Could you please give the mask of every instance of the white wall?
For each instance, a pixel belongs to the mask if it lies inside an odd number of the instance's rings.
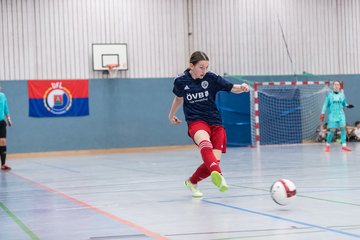
[[[187,61],[185,56],[188,43],[187,39],[186,2],[181,0],[60,0],[0,0],[0,7],[1,20],[0,29],[0,80],[21,79],[46,79],[83,78],[103,78],[102,72],[94,72],[92,66],[91,43],[128,43],[128,50],[129,70],[121,73],[121,77],[152,77],[173,76],[182,71]]]
[[[120,74],[121,77],[171,77],[182,71],[186,66],[190,53],[194,50],[205,50],[211,59],[211,68],[219,73],[251,75],[291,74],[305,71],[317,74],[350,74],[360,73],[360,1],[356,0],[60,0],[0,0],[0,80],[36,79],[98,78],[107,77],[100,72],[93,72],[92,67],[91,43],[128,43],[129,70]],[[279,22],[281,23],[293,64],[290,63],[282,36]]]
[[[343,74],[360,72],[360,17],[360,1],[356,0],[225,0],[221,1],[215,0],[199,0],[194,2],[194,44],[195,48],[201,48],[208,52],[216,69],[220,73],[251,75],[285,74],[300,73],[305,71],[317,74]],[[293,64],[289,59],[282,35],[281,26],[285,37]]]

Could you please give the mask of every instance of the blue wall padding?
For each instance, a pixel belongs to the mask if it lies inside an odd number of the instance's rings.
[[[217,96],[217,104],[222,116],[224,126],[226,130],[227,136],[227,146],[247,146],[251,145],[251,132],[250,109],[250,93],[236,94],[225,92],[219,92]]]
[[[89,99],[90,115],[83,117],[53,118],[29,118],[28,113],[28,93],[26,80],[1,81],[0,85],[7,96],[11,114],[14,126],[8,128],[7,144],[9,153],[37,152],[118,148],[177,145],[194,144],[187,135],[187,128],[181,108],[177,116],[184,122],[179,126],[173,126],[169,123],[168,114],[174,95],[172,91],[174,78],[108,79],[89,79]],[[249,106],[249,94],[243,94],[237,95],[224,92],[226,99],[222,99],[222,94],[220,95],[222,112],[227,130],[229,146],[243,146],[250,145],[250,123]],[[355,108],[346,110],[347,121],[351,124],[360,119],[360,106],[356,105],[360,100],[358,92],[360,75],[333,75],[329,76],[321,76],[321,79],[335,80],[344,80],[346,98],[348,102],[354,104]],[[246,76],[242,78],[252,81],[294,81],[294,76],[286,76]],[[314,81],[320,79],[320,77],[303,76],[297,80]],[[295,106],[288,114],[296,113]],[[296,132],[291,134],[296,137]]]

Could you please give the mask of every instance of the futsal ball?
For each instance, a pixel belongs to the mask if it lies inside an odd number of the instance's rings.
[[[270,193],[272,198],[274,202],[280,205],[286,205],[290,203],[295,197],[296,193],[296,188],[295,184],[291,181],[287,179],[280,179],[275,182],[272,185],[270,189]]]

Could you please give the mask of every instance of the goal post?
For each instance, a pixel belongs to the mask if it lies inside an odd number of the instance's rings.
[[[250,96],[252,100],[251,108],[252,136],[252,144],[256,146],[260,145],[283,144],[293,144],[300,143],[315,142],[317,134],[316,130],[320,127],[320,118],[321,110],[327,94],[331,89],[332,81],[290,81],[288,82],[255,82]]]

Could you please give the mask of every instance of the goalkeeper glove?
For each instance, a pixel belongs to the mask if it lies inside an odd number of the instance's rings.
[[[354,105],[350,104],[349,104],[345,107],[350,108],[354,108]]]
[[[325,115],[323,114],[321,114],[320,119],[321,123],[322,122],[324,121]]]

